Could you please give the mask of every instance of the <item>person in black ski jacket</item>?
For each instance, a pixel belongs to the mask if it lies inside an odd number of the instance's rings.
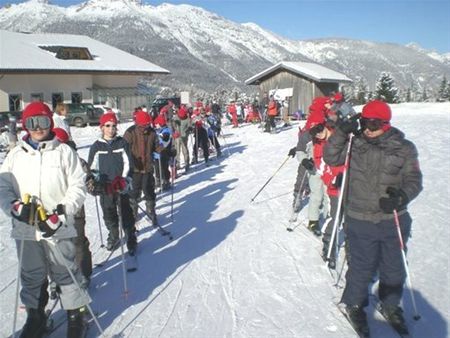
[[[119,247],[120,243],[119,238],[119,221],[116,203],[119,197],[122,214],[123,229],[127,239],[127,248],[130,253],[134,252],[137,248],[137,244],[135,224],[135,218],[130,204],[128,192],[130,191],[132,178],[132,162],[129,150],[129,146],[125,139],[117,135],[117,126],[118,122],[114,113],[106,113],[100,117],[100,127],[102,131],[102,137],[93,143],[89,151],[88,164],[92,172],[97,172],[100,180],[106,188],[103,194],[100,195],[100,202],[103,212],[103,218],[109,233],[107,240],[107,249],[111,251]]]
[[[385,102],[376,100],[370,102],[363,107],[360,123],[362,130],[358,131],[357,115],[349,119],[338,121],[338,129],[329,139],[324,151],[324,159],[327,164],[337,166],[345,163],[347,147],[351,146],[348,173],[348,180],[345,222],[349,251],[349,263],[346,278],[346,283],[341,302],[346,305],[346,310],[351,320],[360,331],[369,333],[366,314],[363,308],[368,305],[368,285],[378,271],[379,277],[379,297],[382,310],[389,321],[402,332],[408,331],[399,305],[402,295],[406,274],[396,225],[394,212],[398,212],[401,232],[405,246],[410,234],[412,220],[407,210],[408,203],[416,197],[422,189],[422,175],[419,167],[417,150],[413,143],[407,140],[402,132],[390,125],[391,109]],[[351,133],[355,134],[349,143]]]

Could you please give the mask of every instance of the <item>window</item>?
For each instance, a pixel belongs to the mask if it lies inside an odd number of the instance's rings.
[[[80,92],[72,92],[71,95],[71,102],[74,103],[82,103],[82,93]]]
[[[63,95],[63,93],[52,93],[52,108],[54,109],[56,107],[57,103],[64,102]]]
[[[93,57],[90,52],[88,48],[84,47],[64,46],[39,46],[39,48],[43,49],[52,53],[54,53],[56,58],[66,60],[93,60]]]
[[[43,93],[31,93],[30,97],[30,101],[33,102],[37,101],[39,102],[43,102],[44,100],[43,101],[44,96]]]
[[[19,111],[21,110],[22,96],[21,94],[10,94],[9,97],[9,110],[12,111]]]

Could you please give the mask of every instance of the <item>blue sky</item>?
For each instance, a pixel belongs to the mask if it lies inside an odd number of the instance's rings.
[[[278,0],[176,0],[168,1],[144,0],[146,4],[157,5],[166,2],[176,4],[185,3],[204,8],[226,18],[236,22],[254,22],[262,27],[285,37],[293,39],[309,39],[337,37],[360,39],[381,42],[390,42],[404,44],[415,42],[427,49],[434,49],[441,53],[450,51],[450,0],[407,0],[403,1],[389,0]],[[82,2],[82,0],[51,0],[51,3],[62,6],[66,6]],[[23,2],[12,0],[0,0],[0,4]]]

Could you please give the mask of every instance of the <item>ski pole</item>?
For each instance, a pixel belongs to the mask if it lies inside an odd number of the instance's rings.
[[[333,242],[336,241],[335,246],[336,244],[335,250],[337,250],[338,238],[337,234],[339,225],[341,220],[341,213],[343,201],[344,193],[346,187],[349,168],[351,148],[352,146],[353,136],[351,133],[348,145],[345,161],[344,167],[344,171],[342,179],[342,184],[341,184],[339,196],[337,208],[335,216],[331,239],[330,240],[330,245],[328,249],[326,260],[328,261],[331,256],[331,251],[333,248]],[[336,259],[337,261],[337,256]]]
[[[278,172],[285,164],[288,160],[289,160],[290,156],[287,156],[287,157],[279,167],[274,173],[266,182],[260,189],[256,194],[251,200],[252,203],[254,200],[260,193],[268,184]]]
[[[20,277],[22,264],[24,245],[24,240],[23,237],[20,241],[19,260],[18,264],[18,268],[16,282],[15,302],[13,324],[12,338],[15,338],[16,327],[17,321],[17,317],[18,303],[19,297]]]
[[[77,287],[82,293],[86,293],[86,292],[81,286],[75,277],[72,271],[69,267],[60,249],[57,244],[57,240],[56,242],[52,237],[49,238],[42,238],[45,240],[50,244],[54,246],[55,250],[55,253],[60,256],[59,257],[60,261],[63,263],[69,274],[72,280]],[[103,336],[104,332],[98,321],[98,320],[89,303],[86,306],[92,317],[99,331],[101,336]]]
[[[224,142],[225,148],[226,149],[228,153],[228,157],[230,157],[230,151],[224,135],[223,132],[223,130],[222,129],[220,135],[221,135]]]
[[[162,155],[160,152],[160,156],[158,160],[159,170],[160,186],[160,190],[159,194],[161,195],[163,191],[163,182],[162,165]]]
[[[343,272],[345,264],[346,264],[347,258],[347,252],[344,256],[344,258],[341,268],[337,277],[337,278],[336,282],[334,286],[337,288],[339,287],[339,283],[342,277]]]
[[[174,158],[173,161],[172,167],[171,184],[171,221],[173,224],[173,209],[174,189],[174,184],[176,172],[175,173],[176,167],[176,158]]]
[[[120,193],[117,193],[116,196],[117,200],[116,201],[118,217],[119,234],[121,251],[122,268],[123,274],[124,291],[125,299],[127,299],[129,293],[127,283],[126,267],[125,266],[124,248],[123,247],[124,243],[123,236],[124,238],[123,231],[123,220],[122,213],[121,198]]]
[[[406,274],[406,282],[409,289],[412,302],[414,310],[414,315],[413,317],[416,321],[420,319],[421,317],[417,309],[414,293],[413,292],[411,279],[410,277],[408,265],[406,259],[404,243],[401,232],[399,219],[397,210],[395,208],[393,211],[394,215],[395,223],[399,239],[401,252],[402,256],[402,259]]]
[[[102,233],[100,217],[99,212],[99,208],[98,203],[97,196],[94,196],[96,208],[97,218],[99,230],[100,237],[101,243],[101,248],[105,247],[103,240],[103,236]]]

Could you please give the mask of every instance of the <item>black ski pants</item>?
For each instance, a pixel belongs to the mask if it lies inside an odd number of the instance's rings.
[[[403,286],[406,276],[402,258],[400,244],[394,219],[384,220],[377,223],[367,221],[359,220],[346,216],[346,234],[349,247],[349,253],[351,257],[346,275],[346,284],[341,301],[349,306],[358,305],[364,307],[368,305],[368,286],[378,271],[379,277],[379,297],[382,302],[387,305],[399,305],[402,296]],[[410,216],[407,212],[399,216],[401,231],[405,247],[410,234],[412,220]]]
[[[198,148],[201,147],[203,151],[203,155],[206,163],[209,159],[209,148],[208,144],[209,140],[208,138],[207,131],[203,128],[196,128],[194,135],[193,157],[195,161],[198,161]]]
[[[122,215],[123,229],[125,233],[129,235],[130,231],[134,231],[135,219],[131,208],[128,194],[105,194],[100,196],[100,203],[102,208],[103,214],[103,218],[106,226],[108,230],[118,234],[117,229],[118,231],[119,222],[116,203],[118,198],[120,198],[121,207]]]
[[[138,205],[142,194],[143,193],[146,203],[151,201],[154,205],[156,200],[155,187],[155,180],[153,172],[141,173],[143,172],[134,172],[132,178],[132,190],[129,195],[130,195],[130,204],[132,208],[134,216],[137,216]]]

